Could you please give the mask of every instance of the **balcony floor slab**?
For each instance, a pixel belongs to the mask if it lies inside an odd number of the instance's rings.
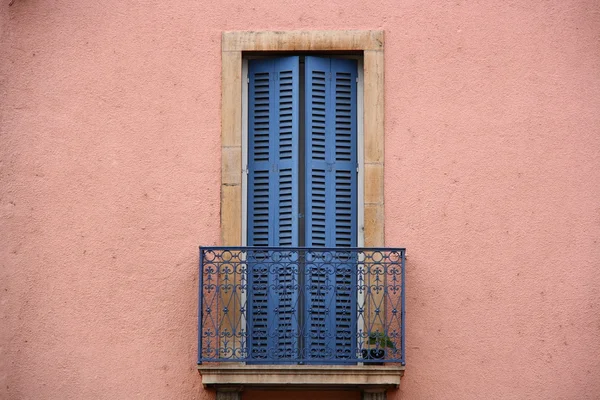
[[[291,388],[295,387],[303,389],[313,387],[318,388],[367,389],[386,389],[399,387],[401,378],[405,367],[400,365],[385,365],[381,366],[369,365],[253,365],[237,364],[203,364],[198,366],[204,387],[211,388],[236,388],[252,387],[271,388],[282,387]]]

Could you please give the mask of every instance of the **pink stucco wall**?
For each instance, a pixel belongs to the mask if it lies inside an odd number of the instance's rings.
[[[0,12],[0,399],[212,399],[214,394],[203,390],[196,370],[197,246],[219,244],[220,36],[223,30],[385,29],[386,203],[386,244],[408,247],[407,370],[400,390],[389,393],[390,399],[599,399],[600,391],[600,14],[597,0],[531,1],[295,1],[243,0],[115,1],[18,0],[11,6],[3,0]]]

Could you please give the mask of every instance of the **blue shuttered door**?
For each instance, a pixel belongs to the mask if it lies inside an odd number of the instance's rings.
[[[306,193],[306,234],[305,241],[307,247],[355,247],[357,243],[357,127],[356,91],[357,65],[355,60],[314,57],[306,57],[305,88],[306,161],[305,165]],[[316,362],[321,358],[354,358],[356,346],[356,260],[350,259],[349,254],[339,250],[328,256],[335,257],[335,262],[330,258],[322,257],[317,250],[307,257],[305,321],[307,328],[305,343],[308,357]]]
[[[253,60],[249,61],[249,118],[248,183],[248,246],[298,246],[298,185],[299,163],[299,57],[286,57],[275,59]],[[248,253],[248,305],[249,354],[259,362],[263,360],[294,359],[298,357],[298,266],[280,259],[280,253],[254,251]]]
[[[305,253],[305,263],[292,262],[279,252],[248,251],[248,349],[250,357],[257,362],[281,362],[305,357],[309,363],[320,363],[322,359],[356,358],[356,261],[343,251],[343,247],[355,247],[357,243],[357,127],[356,92],[357,64],[355,60],[314,57],[305,57],[305,105],[299,104],[300,57],[285,57],[249,61],[248,246],[297,246],[301,244],[312,249]],[[300,184],[304,185],[304,222],[299,218]],[[304,105],[304,138],[300,137],[300,109]],[[336,247],[337,251],[325,253],[319,247]],[[300,253],[289,256],[302,260]],[[304,230],[303,244],[298,236]],[[299,168],[303,168],[303,183],[301,179]],[[298,165],[302,157],[305,165]],[[300,155],[300,145],[305,155]]]

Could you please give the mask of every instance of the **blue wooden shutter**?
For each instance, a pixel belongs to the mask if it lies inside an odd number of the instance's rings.
[[[355,247],[357,243],[357,111],[356,93],[357,67],[356,60],[313,57],[306,57],[306,103],[305,108],[306,144],[305,166],[306,186],[306,247]],[[348,258],[348,254],[341,251],[332,252],[334,259],[329,262],[315,248],[307,266],[307,286],[305,314],[307,328],[306,343],[309,358],[355,358],[356,344],[356,260]]]
[[[299,57],[284,57],[275,59],[249,60],[249,118],[248,185],[248,246],[298,246],[299,102]],[[249,352],[251,357],[261,361],[290,358],[297,358],[298,346],[298,323],[296,310],[298,306],[298,266],[283,260],[281,252],[253,251],[248,253],[248,286]]]

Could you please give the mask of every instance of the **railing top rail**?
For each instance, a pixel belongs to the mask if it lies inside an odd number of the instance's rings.
[[[406,252],[406,248],[388,247],[304,247],[282,246],[209,246],[199,246],[199,250],[222,250],[226,251],[237,250],[246,250],[267,251],[271,250],[276,251],[287,250],[310,251],[391,251]]]

